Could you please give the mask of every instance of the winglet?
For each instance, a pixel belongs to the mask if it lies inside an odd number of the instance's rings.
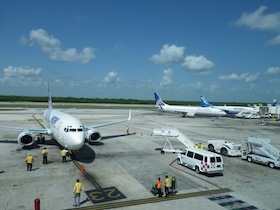
[[[127,120],[130,121],[131,119],[131,108],[129,111],[129,116]]]

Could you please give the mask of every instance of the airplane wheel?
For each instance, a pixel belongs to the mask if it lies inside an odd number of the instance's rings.
[[[269,165],[268,166],[273,169],[275,166],[275,164],[271,162],[267,164]]]
[[[247,161],[250,162],[252,162],[252,158],[251,157],[247,157]]]
[[[212,152],[214,152],[214,146],[211,144],[208,145],[208,150]]]
[[[227,149],[223,148],[221,150],[221,154],[225,156],[228,156],[228,152]]]
[[[164,154],[165,153],[164,150],[161,150],[161,154]]]

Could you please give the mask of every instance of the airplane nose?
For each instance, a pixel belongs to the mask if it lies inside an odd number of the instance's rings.
[[[79,133],[79,134],[71,136],[70,140],[71,144],[71,146],[69,145],[70,146],[68,147],[72,147],[68,149],[74,150],[78,150],[83,147],[83,146],[85,142],[84,134],[83,133]]]

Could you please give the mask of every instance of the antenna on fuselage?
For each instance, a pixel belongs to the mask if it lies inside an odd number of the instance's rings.
[[[52,109],[52,101],[51,94],[51,90],[49,82],[48,83],[48,109]]]

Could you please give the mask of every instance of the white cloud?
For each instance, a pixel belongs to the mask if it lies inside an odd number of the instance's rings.
[[[280,74],[280,67],[271,67],[267,69],[265,73],[271,75],[273,75]]]
[[[30,83],[31,84],[37,84],[42,82],[43,81],[42,76],[42,69],[40,68],[38,68],[20,67],[9,66],[3,69],[4,76],[0,80],[1,83],[5,83],[9,85],[12,84],[18,86],[24,84]]]
[[[174,63],[178,63],[182,61],[184,53],[185,47],[179,47],[175,45],[168,46],[170,45],[166,44],[165,44],[162,49],[161,49],[159,54],[156,54],[152,55],[151,60],[156,63],[163,64]]]
[[[209,71],[208,70],[212,68],[214,65],[215,64],[202,55],[200,56],[186,56],[183,63],[182,64],[183,67],[189,70],[195,71],[200,74],[208,74]]]
[[[268,44],[271,45],[280,45],[280,34],[276,36],[272,39],[268,41]]]
[[[169,68],[163,71],[164,72],[164,76],[163,76],[161,81],[160,83],[160,87],[162,88],[169,89],[173,82],[172,81],[171,77],[173,74],[173,73],[172,69]]]
[[[50,58],[50,59],[58,61],[75,62],[87,63],[94,59],[95,59],[94,50],[93,48],[85,47],[79,54],[75,48],[71,48],[64,50],[61,49],[60,45],[61,45],[60,41],[56,38],[52,36],[48,35],[48,34],[45,30],[41,29],[36,29],[38,30],[31,30],[30,33],[29,37],[29,41],[31,45],[37,44],[41,47],[42,51],[49,54]],[[25,43],[23,42],[27,41],[23,38],[21,38],[21,43]]]
[[[267,7],[265,6],[260,6],[259,8],[252,13],[243,12],[241,16],[236,22],[237,25],[241,26],[245,26],[251,29],[265,30],[274,31],[280,31],[280,12],[272,13],[268,14],[264,14],[265,10],[267,10]]]
[[[234,73],[230,75],[225,75],[219,76],[219,79],[222,80],[236,80],[243,81],[247,83],[251,83],[256,81],[258,79],[259,75],[259,73],[254,74],[244,73],[240,75],[238,75]]]
[[[113,72],[108,72],[107,76],[105,77],[103,81],[105,82],[103,83],[110,84],[114,84],[119,82],[122,80],[117,76],[117,72],[115,72],[111,71]]]

